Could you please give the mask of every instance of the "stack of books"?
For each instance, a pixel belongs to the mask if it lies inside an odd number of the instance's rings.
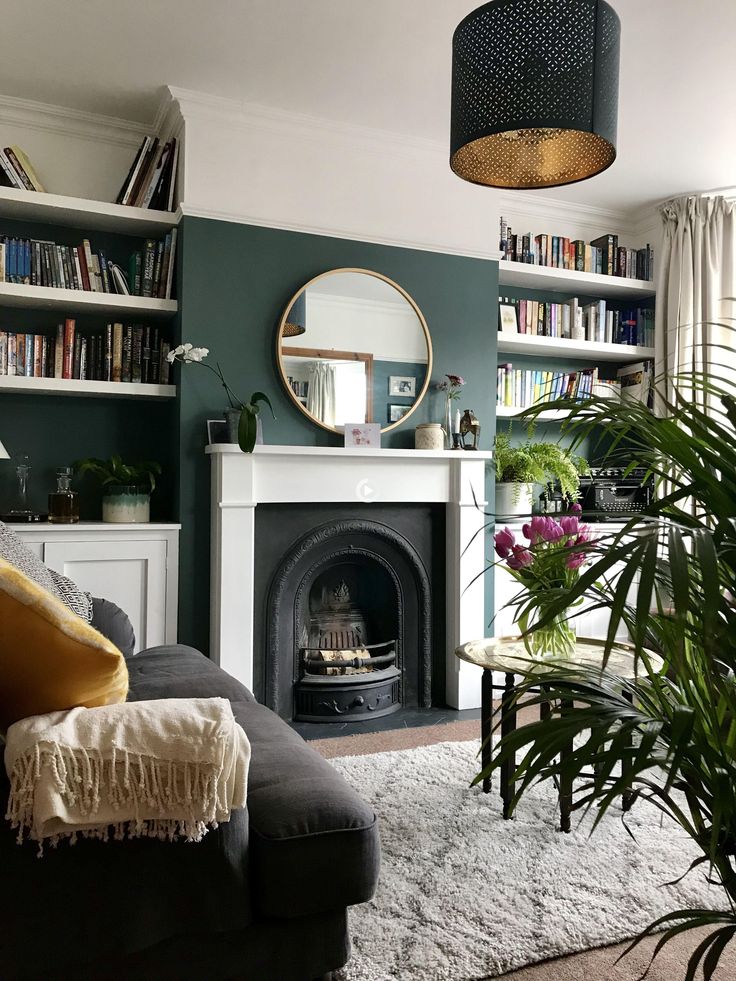
[[[292,376],[287,376],[288,383],[291,389],[300,400],[306,402],[308,397],[309,385],[308,381],[295,380]]]
[[[16,145],[12,145],[0,150],[0,186],[4,186],[23,190],[44,192],[45,189],[38,178],[28,158],[22,149]]]
[[[103,332],[83,336],[77,331],[74,319],[68,319],[63,324],[58,325],[55,336],[0,331],[0,375],[101,381],[169,384],[170,367],[167,357],[171,345],[160,337],[159,329],[140,325],[108,324]]]
[[[500,247],[503,260],[581,272],[589,272],[618,277],[649,281],[654,279],[654,251],[648,243],[645,248],[636,250],[619,245],[618,236],[611,234],[604,235],[589,242],[545,234],[514,234],[505,219],[500,217]]]
[[[522,410],[540,403],[562,398],[570,400],[583,400],[592,396],[610,397],[620,392],[620,381],[600,380],[597,367],[568,372],[558,372],[541,370],[515,369],[510,362],[497,366],[497,390],[496,401],[497,407],[508,407]]]
[[[139,148],[126,178],[119,192],[115,203],[143,208],[170,211],[174,208],[179,145],[176,139],[169,140],[161,147],[158,137],[146,137]]]
[[[171,299],[177,240],[177,229],[173,228],[162,241],[146,240],[143,250],[132,254],[127,271],[116,263],[109,260],[103,250],[93,251],[89,239],[84,239],[79,246],[60,245],[52,241],[0,236],[0,282],[166,299]]]
[[[647,308],[625,309],[610,309],[606,301],[602,300],[581,304],[577,297],[562,304],[528,299],[518,299],[502,297],[499,302],[500,321],[499,330],[504,333],[523,333],[546,337],[652,347],[654,343],[654,310]]]

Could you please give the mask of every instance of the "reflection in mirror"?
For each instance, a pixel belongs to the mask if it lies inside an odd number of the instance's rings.
[[[292,302],[282,318],[278,342],[278,360],[283,379],[293,399],[308,416],[325,428],[338,430],[347,423],[379,422],[384,430],[413,410],[425,393],[431,369],[431,346],[425,322],[411,298],[399,287],[377,274],[360,270],[337,270],[318,277],[307,285]]]

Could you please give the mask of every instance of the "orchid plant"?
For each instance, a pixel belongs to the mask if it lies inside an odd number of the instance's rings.
[[[241,412],[238,430],[238,441],[241,449],[247,453],[252,453],[256,443],[258,427],[257,423],[261,402],[265,402],[276,419],[270,400],[265,393],[257,391],[252,394],[249,402],[243,403],[235,394],[227,383],[219,362],[215,362],[214,366],[204,361],[210,350],[205,347],[196,347],[188,342],[180,345],[168,353],[167,360],[171,363],[178,362],[182,364],[201,364],[216,375],[224,389],[231,409],[239,409]]]
[[[522,534],[527,541],[519,543],[513,531],[507,527],[496,533],[494,539],[496,553],[523,589],[512,601],[517,608],[517,619],[529,654],[535,658],[544,657],[555,659],[569,658],[574,652],[575,632],[568,619],[561,614],[548,620],[548,611],[560,596],[571,589],[587,559],[587,551],[594,542],[589,526],[580,523],[581,506],[574,504],[569,514],[561,516],[556,520],[547,516],[536,516],[522,526]],[[532,618],[540,622],[540,626],[530,630]]]

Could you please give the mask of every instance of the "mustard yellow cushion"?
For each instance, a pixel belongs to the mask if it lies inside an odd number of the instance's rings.
[[[81,706],[93,707],[125,702],[128,688],[128,673],[124,657],[117,647],[73,612],[62,602],[7,562],[0,560],[0,729],[4,731],[14,722],[29,716]]]

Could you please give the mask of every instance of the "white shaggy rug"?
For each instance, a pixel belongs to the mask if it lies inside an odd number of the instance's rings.
[[[549,782],[532,789],[523,800],[513,821],[503,821],[497,779],[489,796],[468,785],[479,768],[478,742],[444,743],[409,750],[335,759],[331,762],[375,809],[380,819],[383,861],[379,889],[373,901],[349,911],[354,958],[339,976],[346,981],[479,981],[544,959],[609,944],[633,937],[656,917],[676,908],[723,905],[723,891],[708,885],[698,869],[676,886],[663,885],[681,875],[698,852],[680,830],[650,805],[639,801],[625,819],[637,841],[628,836],[618,813],[611,813],[590,839],[590,818],[581,825],[574,814],[572,834],[559,833],[555,791]]]

